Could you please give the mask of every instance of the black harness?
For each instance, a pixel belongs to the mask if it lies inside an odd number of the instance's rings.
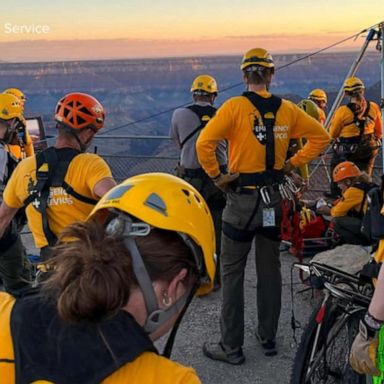
[[[372,135],[364,133],[368,118],[373,119],[369,115],[370,107],[370,103],[371,102],[367,101],[367,105],[362,117],[359,117],[359,113],[355,109],[353,103],[349,103],[345,106],[352,112],[354,117],[354,120],[343,125],[346,126],[353,124],[359,129],[359,133],[357,136],[349,137],[341,137],[337,138],[334,147],[335,152],[340,155],[345,154],[352,154],[356,152],[360,146],[364,145],[370,147],[370,140]]]
[[[359,130],[359,134],[360,140],[364,134],[365,129],[367,121],[368,116],[372,119],[369,115],[370,107],[370,103],[371,102],[367,101],[366,109],[365,110],[362,117],[358,118],[359,114],[354,107],[354,103],[348,103],[347,106],[350,109],[354,116],[354,120],[351,122],[345,125],[355,124]]]
[[[381,211],[383,204],[383,183],[381,187],[377,186],[373,186],[367,193],[367,210],[363,218],[361,232],[369,239],[373,241],[384,239],[384,218]]]
[[[275,140],[274,129],[277,112],[281,105],[282,99],[273,95],[267,99],[253,92],[244,92],[243,96],[249,100],[259,112],[261,117],[262,127],[258,124],[257,118],[255,119],[253,131],[256,137],[258,134],[265,135],[265,172],[255,173],[240,174],[238,182],[241,185],[267,185],[282,181],[283,175],[281,171],[274,169],[275,163]]]
[[[377,185],[373,183],[356,182],[352,184],[352,187],[356,188],[363,191],[364,194],[362,199],[361,206],[359,211],[355,213],[353,212],[349,212],[348,215],[362,219],[364,215],[364,207],[367,200],[367,196],[368,194],[372,189],[377,187]]]
[[[214,116],[216,112],[216,108],[210,105],[204,106],[194,104],[187,107],[186,108],[190,110],[197,115],[200,121],[200,125],[184,138],[184,140],[180,143],[180,147],[183,148],[183,147],[188,140],[192,138],[195,134],[204,128],[210,119]]]
[[[91,198],[82,195],[78,193],[68,184],[64,180],[69,166],[72,160],[82,152],[69,148],[64,148],[58,149],[51,147],[36,155],[36,183],[29,187],[29,195],[24,202],[24,208],[31,204],[41,213],[44,234],[50,247],[56,243],[57,238],[50,228],[48,220],[47,211],[50,192],[50,188],[61,187],[66,191],[66,193],[83,202],[94,206],[98,202]]]
[[[281,105],[282,99],[273,95],[269,98],[264,98],[253,92],[244,92],[243,96],[249,100],[259,112],[261,117],[261,123],[255,118],[253,133],[254,131],[255,136],[260,135],[265,136],[265,140],[258,142],[264,143],[266,149],[265,160],[265,171],[257,173],[241,173],[239,177],[231,186],[235,192],[243,194],[249,192],[253,193],[253,190],[248,190],[241,187],[248,186],[264,186],[271,188],[271,192],[277,192],[279,183],[283,181],[284,173],[280,170],[274,170],[275,160],[275,138],[274,129],[277,112]],[[260,227],[250,231],[249,227],[258,211],[261,201],[261,196],[258,192],[254,208],[247,222],[243,228],[238,228],[223,220],[222,229],[224,234],[230,238],[242,242],[246,242],[251,241],[256,232],[262,233],[269,238],[277,240],[280,230],[278,226],[272,227],[267,229]]]
[[[15,358],[16,384],[29,383],[42,380],[63,384],[90,384],[99,383],[128,362],[132,362],[145,351],[158,352],[149,338],[128,312],[120,311],[115,315],[97,323],[83,323],[76,325],[68,325],[59,318],[54,302],[36,295],[16,300],[11,315],[11,329]]]

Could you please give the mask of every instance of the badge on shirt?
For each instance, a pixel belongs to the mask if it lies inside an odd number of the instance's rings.
[[[260,117],[254,116],[253,128],[253,132],[255,136],[261,145],[266,145],[267,134],[266,133],[266,127],[263,122],[263,121]]]
[[[263,227],[272,227],[276,226],[275,215],[275,209],[273,208],[264,208],[263,211]]]

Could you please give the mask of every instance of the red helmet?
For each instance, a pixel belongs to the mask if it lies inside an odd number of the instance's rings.
[[[62,123],[74,129],[82,129],[90,126],[99,131],[104,126],[105,115],[103,106],[93,97],[87,94],[81,93],[70,93],[63,97],[57,104],[55,111],[55,120],[60,123]]]

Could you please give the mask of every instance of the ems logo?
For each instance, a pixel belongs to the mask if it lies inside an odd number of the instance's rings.
[[[254,118],[253,131],[254,134],[257,139],[261,145],[266,145],[266,136],[267,138],[266,132],[266,128],[264,124],[263,123],[262,119],[255,116]]]

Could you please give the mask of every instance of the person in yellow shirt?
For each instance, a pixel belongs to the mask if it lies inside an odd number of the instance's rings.
[[[331,173],[336,165],[346,160],[354,162],[360,170],[365,171],[368,175],[372,174],[373,167],[375,158],[378,152],[378,140],[382,138],[382,118],[380,108],[376,103],[366,100],[364,94],[365,87],[363,82],[357,77],[349,77],[344,84],[344,89],[345,95],[349,100],[348,104],[340,106],[336,111],[330,126],[330,135],[335,141],[331,163]],[[335,197],[339,195],[339,191],[335,183],[331,183],[331,195]]]
[[[153,173],[131,177],[108,192],[99,202],[86,222],[76,222],[62,231],[51,262],[52,271],[39,294],[17,299],[5,293],[0,293],[0,375],[2,384],[24,383],[49,383],[158,384],[199,384],[200,380],[193,369],[169,360],[178,324],[195,294],[205,294],[212,290],[215,271],[215,242],[213,221],[206,203],[196,189],[186,182],[172,175]],[[172,329],[162,357],[152,342]]]
[[[384,268],[380,268],[377,284],[370,304],[367,311],[364,316],[359,325],[359,332],[354,341],[351,348],[349,361],[353,369],[360,374],[369,375],[372,383],[382,383],[384,375],[384,326]]]
[[[340,239],[340,243],[369,245],[369,241],[361,232],[362,220],[367,208],[367,192],[376,185],[371,182],[371,178],[365,173],[360,170],[353,162],[346,161],[337,165],[333,172],[333,180],[342,191],[342,198],[331,208],[325,205],[317,209],[318,213],[332,216],[334,225],[334,230]]]
[[[319,113],[319,121],[324,125],[326,121],[327,96],[326,92],[322,89],[314,89],[308,94],[308,99],[312,101],[317,105]]]
[[[299,108],[303,109],[308,115],[312,117],[316,120],[320,122],[320,114],[319,109],[316,104],[312,101],[308,99],[303,99],[297,104]],[[288,159],[293,156],[294,153],[303,148],[304,142],[305,141],[301,138],[295,139],[290,140],[287,158]],[[308,163],[298,167],[298,172],[302,178],[305,183],[308,183],[309,179],[309,174]]]
[[[55,117],[57,124],[57,138],[55,146],[47,149],[32,157],[28,157],[20,162],[13,173],[4,191],[3,201],[0,207],[0,238],[19,209],[25,206],[28,224],[33,236],[36,247],[40,249],[41,257],[49,258],[49,247],[55,244],[57,236],[64,227],[77,220],[85,220],[100,197],[115,185],[110,168],[102,158],[95,154],[83,153],[88,147],[96,133],[103,127],[105,115],[103,107],[96,99],[89,95],[81,93],[70,93],[60,99],[56,107]],[[11,251],[8,257],[13,257]]]
[[[240,67],[248,90],[243,95],[231,98],[223,104],[201,133],[197,141],[197,153],[199,161],[207,174],[211,177],[216,185],[227,193],[227,201],[223,213],[223,222],[221,248],[222,296],[223,301],[220,321],[221,331],[221,341],[213,343],[204,343],[203,352],[209,358],[232,364],[242,364],[245,359],[242,350],[244,338],[244,299],[243,295],[244,271],[248,253],[255,237],[256,256],[258,309],[258,330],[257,334],[266,355],[271,356],[276,354],[275,339],[281,307],[281,276],[279,256],[281,209],[282,194],[286,187],[284,174],[314,159],[328,145],[330,138],[322,125],[290,101],[276,97],[268,91],[274,72],[274,62],[272,57],[265,49],[255,48],[245,53]],[[221,140],[227,140],[229,152],[228,159],[229,173],[221,174],[216,155],[216,147]],[[285,163],[290,139],[304,137],[308,141],[300,150]]]
[[[21,160],[26,157],[34,156],[34,149],[32,139],[25,125],[22,127],[20,127],[18,134],[19,142],[16,144],[9,144],[8,149],[16,159]],[[18,98],[23,109],[24,110],[26,100],[26,96],[20,89],[16,88],[9,88],[3,91],[4,94],[9,94],[13,95]]]
[[[3,200],[3,192],[18,162],[6,148],[10,143],[17,142],[19,129],[18,128],[24,124],[24,120],[22,107],[19,101],[15,96],[8,94],[0,94],[0,204]],[[0,258],[0,276],[2,276],[3,284],[5,289],[10,292],[24,288],[26,284],[20,276],[28,278],[24,273],[23,264],[23,248],[18,231],[24,222],[21,217],[16,217],[3,227],[4,236],[0,237],[0,248],[5,256]]]

